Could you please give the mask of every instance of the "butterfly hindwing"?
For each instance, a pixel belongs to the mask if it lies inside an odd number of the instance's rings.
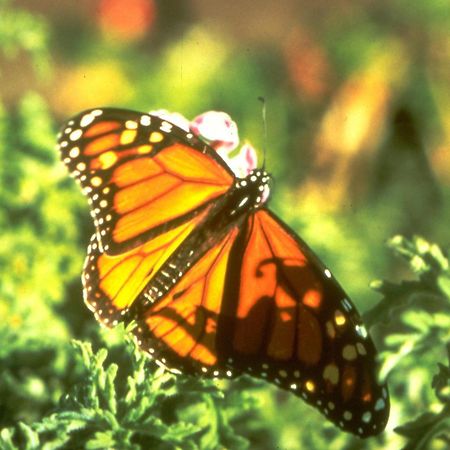
[[[58,142],[64,163],[68,166],[70,172],[80,184],[91,206],[91,211],[97,231],[98,242],[102,250],[109,254],[119,254],[139,246],[148,240],[192,218],[216,198],[224,194],[234,182],[234,175],[213,149],[188,132],[156,116],[112,108],[85,111],[66,123]]]
[[[192,266],[184,275],[160,301],[153,305],[149,304],[134,317],[138,325],[135,331],[139,345],[146,351],[173,370],[177,370],[192,374],[201,374],[207,376],[225,376],[224,365],[217,351],[217,330],[223,302],[223,295],[230,252],[239,230],[235,227],[223,238],[198,258]],[[237,375],[233,371],[227,370],[226,376]],[[189,262],[178,270],[191,266]]]
[[[378,383],[376,375],[376,350],[354,306],[331,274],[304,243],[275,216],[267,210],[262,209],[249,217],[247,227],[240,232],[230,256],[223,304],[218,330],[219,351],[225,359],[232,359],[238,369],[272,382],[298,395],[317,408],[340,427],[361,436],[377,434],[386,426],[389,408],[386,386]]]

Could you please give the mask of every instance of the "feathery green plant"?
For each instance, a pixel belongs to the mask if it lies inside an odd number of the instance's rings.
[[[124,338],[127,344],[120,347],[122,364],[108,361],[108,351],[105,347],[94,352],[90,343],[74,341],[75,350],[81,360],[83,369],[77,381],[62,398],[56,411],[31,425],[21,423],[14,429],[4,429],[0,435],[0,444],[7,449],[19,448],[29,450],[37,448],[50,449],[100,449],[115,448],[135,450],[146,448],[159,449],[185,449],[248,448],[248,441],[234,432],[231,422],[239,419],[249,411],[254,403],[250,396],[240,395],[239,408],[236,408],[236,393],[227,398],[227,393],[217,389],[214,381],[182,376],[176,377],[149,360],[134,344],[130,338]]]
[[[395,431],[406,438],[405,450],[422,450],[434,448],[446,448],[450,443],[450,280],[449,260],[439,246],[417,236],[412,239],[396,236],[388,242],[394,252],[406,261],[411,272],[416,275],[417,279],[404,281],[400,283],[374,282],[373,287],[382,294],[383,298],[379,305],[366,315],[366,321],[373,322],[386,323],[385,349],[379,357],[384,361],[381,373],[382,378],[391,374],[394,387],[394,399],[406,391],[408,395],[403,400],[401,406],[403,414],[411,419],[397,427]]]

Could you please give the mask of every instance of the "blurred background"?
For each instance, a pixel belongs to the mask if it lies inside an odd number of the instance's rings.
[[[307,2],[303,0],[219,2],[212,0],[58,0],[0,0],[0,304],[2,341],[11,343],[2,352],[3,375],[0,384],[0,426],[12,426],[19,419],[29,423],[49,412],[70,382],[67,353],[54,342],[67,343],[73,337],[89,339],[97,333],[95,320],[83,305],[79,277],[92,226],[85,200],[65,171],[54,148],[57,128],[71,116],[89,107],[114,106],[146,111],[163,108],[192,118],[208,110],[226,111],[236,121],[242,143],[249,141],[260,151],[265,144],[259,95],[267,99],[267,167],[275,179],[270,207],[300,234],[329,266],[362,312],[375,306],[381,295],[368,287],[374,279],[400,280],[413,278],[406,265],[392,255],[384,243],[395,234],[420,235],[445,247],[449,246],[450,187],[450,7],[445,0],[414,1],[398,0],[344,0]],[[400,448],[402,440],[391,429],[417,414],[431,398],[431,393],[420,394],[406,407],[393,405],[392,418],[384,438],[364,444],[328,428],[329,434],[322,435],[325,420],[296,399],[292,400],[270,391],[273,409],[267,408],[261,419],[273,448],[379,448]],[[426,388],[423,372],[410,379],[393,371],[393,386],[404,384],[394,395]],[[374,330],[381,350],[385,331]],[[288,402],[290,407],[277,412],[277,401]]]

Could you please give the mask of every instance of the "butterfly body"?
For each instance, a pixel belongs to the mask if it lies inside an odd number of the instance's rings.
[[[134,304],[134,311],[128,311],[126,316],[132,320],[138,315],[143,308],[156,302],[174,287],[181,277],[209,250],[218,242],[222,240],[233,229],[238,229],[250,212],[261,207],[267,199],[269,176],[265,171],[255,170],[244,179],[238,180],[235,184],[219,203],[214,206],[206,217],[185,239],[179,247],[175,250],[152,278],[142,295],[145,299]]]
[[[330,272],[299,237],[266,207],[271,177],[262,170],[255,170],[244,178],[238,178],[214,150],[191,133],[155,116],[112,108],[84,112],[67,123],[59,140],[63,160],[88,197],[96,230],[89,245],[83,274],[84,300],[102,324],[112,327],[120,322],[136,321],[135,335],[140,346],[167,367],[184,373],[231,377],[244,373],[264,379],[298,395],[343,429],[364,437],[379,433],[386,424],[389,408],[387,387],[376,379],[376,350],[354,306]]]

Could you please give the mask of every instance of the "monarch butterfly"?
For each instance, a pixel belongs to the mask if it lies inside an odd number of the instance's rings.
[[[377,380],[375,347],[355,308],[330,272],[299,237],[266,207],[271,176],[257,168],[244,178],[238,178],[211,146],[193,134],[157,116],[122,109],[106,108],[85,111],[67,122],[62,129],[58,143],[62,159],[88,199],[96,230],[90,242],[83,272],[84,300],[100,322],[108,326],[136,321],[134,332],[138,343],[148,353],[172,370],[212,377],[234,377],[244,373],[264,379],[292,392],[320,410],[328,419],[344,430],[363,437],[379,434],[385,427],[389,413],[388,387]]]

